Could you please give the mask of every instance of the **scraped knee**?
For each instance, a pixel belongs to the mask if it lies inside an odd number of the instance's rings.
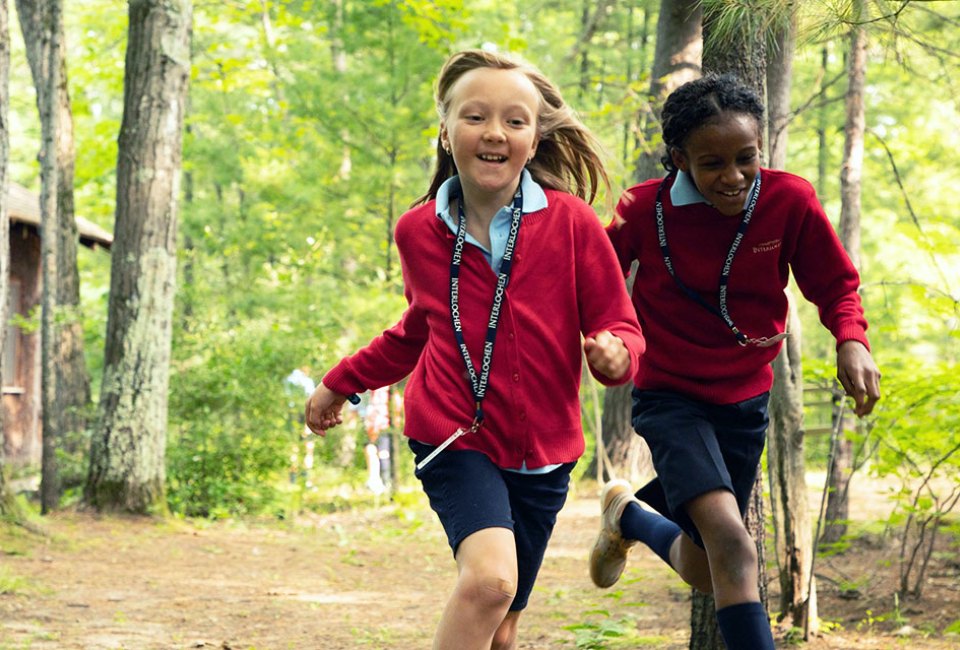
[[[477,607],[484,610],[506,610],[513,601],[516,594],[516,582],[508,577],[498,573],[490,574],[475,574],[471,576],[462,576],[464,591]]]

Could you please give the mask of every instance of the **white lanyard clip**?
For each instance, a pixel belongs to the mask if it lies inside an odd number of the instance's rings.
[[[459,427],[446,439],[438,446],[425,458],[416,465],[416,470],[420,471],[430,462],[450,445],[459,438],[469,433],[475,432],[480,426],[480,421],[475,419],[469,428],[465,429]]]

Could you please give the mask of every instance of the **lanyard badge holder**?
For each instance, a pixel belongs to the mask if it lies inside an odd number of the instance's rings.
[[[483,424],[482,404],[488,385],[494,345],[505,292],[511,273],[513,254],[520,226],[523,202],[521,190],[519,186],[514,197],[510,230],[501,263],[488,322],[480,375],[476,371],[465,342],[459,307],[459,275],[466,235],[466,219],[463,197],[458,200],[459,222],[452,257],[450,275],[450,302],[451,316],[454,334],[469,377],[475,404],[475,416],[473,422],[466,429],[459,427],[426,457],[415,466],[418,471],[422,469],[455,441],[465,435],[476,432]]]

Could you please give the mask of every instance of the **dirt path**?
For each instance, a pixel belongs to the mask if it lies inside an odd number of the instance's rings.
[[[309,517],[292,524],[168,522],[61,514],[44,521],[51,535],[45,541],[20,531],[0,530],[0,649],[148,650],[198,648],[245,650],[319,649],[338,650],[362,648],[404,650],[428,648],[438,614],[453,583],[454,567],[438,525],[420,500],[413,505]],[[688,642],[689,590],[650,553],[634,552],[624,580],[612,591],[598,591],[590,585],[584,560],[594,535],[598,509],[594,493],[572,497],[561,516],[529,609],[522,622],[520,648],[686,648]],[[939,636],[945,624],[960,618],[960,596],[955,559],[934,570],[927,598],[902,612],[914,629],[937,632],[930,638],[917,631],[906,637],[893,636],[892,629],[903,629],[903,621],[880,620],[892,610],[892,597],[879,573],[895,574],[895,567],[880,567],[892,552],[863,547],[844,555],[843,572],[869,576],[860,600],[842,600],[828,581],[821,588],[820,615],[843,626],[807,646],[810,650],[909,647],[913,650],[960,648],[960,638]]]

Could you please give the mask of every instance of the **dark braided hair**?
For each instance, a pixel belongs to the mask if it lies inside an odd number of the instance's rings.
[[[672,159],[672,151],[683,147],[691,133],[709,123],[725,112],[741,113],[753,116],[762,128],[764,113],[763,103],[754,90],[743,84],[733,74],[710,74],[682,85],[669,95],[664,104],[661,117],[663,140],[667,151],[660,161],[669,174],[677,171]]]

